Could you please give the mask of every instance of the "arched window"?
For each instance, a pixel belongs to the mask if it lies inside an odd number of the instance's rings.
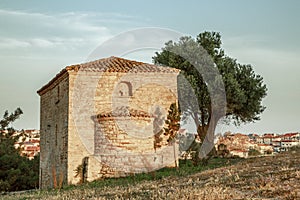
[[[121,97],[127,97],[132,96],[132,85],[128,82],[123,81],[119,83],[117,87],[118,96]]]

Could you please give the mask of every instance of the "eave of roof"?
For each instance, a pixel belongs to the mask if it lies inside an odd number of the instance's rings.
[[[180,70],[174,68],[162,66],[159,66],[151,64],[135,61],[117,57],[111,56],[111,57],[80,64],[68,66],[63,69],[49,82],[36,92],[40,95],[44,93],[44,91],[59,79],[63,77],[64,75],[68,74],[69,71],[79,71],[79,70],[95,72],[107,72],[130,73],[175,73],[179,74]]]
[[[153,116],[146,112],[141,110],[137,110],[132,108],[130,108],[127,106],[122,106],[117,108],[112,111],[99,114],[91,118],[99,120],[106,118],[123,117],[136,117],[149,118],[153,118]]]
[[[64,68],[52,79],[45,85],[36,92],[40,95],[44,93],[44,91],[52,85],[58,80],[68,74],[68,71],[74,70],[72,71],[78,71],[80,67],[80,65],[70,65],[72,66],[68,66]]]

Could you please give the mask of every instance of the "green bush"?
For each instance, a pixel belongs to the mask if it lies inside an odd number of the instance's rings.
[[[257,150],[255,149],[250,149],[248,153],[249,156],[257,156],[262,154]]]
[[[290,150],[293,151],[300,152],[300,145],[296,145],[298,146],[294,146],[290,147]]]
[[[13,136],[14,132],[15,132],[13,128],[6,127],[12,122],[18,118],[22,113],[21,109],[17,109],[15,112],[9,115],[7,111],[5,113],[2,120],[0,120],[0,182],[0,192],[7,191],[27,190],[30,189],[38,188],[39,178],[39,155],[32,160],[29,159],[20,155],[19,150],[14,147],[15,142],[19,137]]]

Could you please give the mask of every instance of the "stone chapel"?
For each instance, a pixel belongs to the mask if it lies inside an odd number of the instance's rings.
[[[155,170],[166,166],[171,167],[178,165],[178,143],[169,144],[164,138],[159,148],[154,148],[154,130],[162,130],[170,105],[177,102],[177,77],[179,73],[177,69],[134,61],[116,57],[109,57],[85,63],[65,67],[49,82],[38,91],[40,98],[40,189],[51,188],[64,184],[75,184],[81,182],[110,177],[118,177]]]

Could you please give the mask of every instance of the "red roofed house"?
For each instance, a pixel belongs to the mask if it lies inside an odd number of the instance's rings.
[[[287,133],[283,135],[284,140],[295,140],[299,141],[300,139],[300,133]]]
[[[235,133],[237,134],[226,134],[222,137],[220,137],[216,145],[217,146],[220,144],[224,144],[232,155],[236,155],[242,157],[248,157],[248,150],[254,146],[253,141],[250,141],[250,139],[247,135],[239,133]]]
[[[300,142],[295,140],[282,140],[281,143],[281,151],[287,151],[289,147],[290,148],[291,147],[300,145]]]

